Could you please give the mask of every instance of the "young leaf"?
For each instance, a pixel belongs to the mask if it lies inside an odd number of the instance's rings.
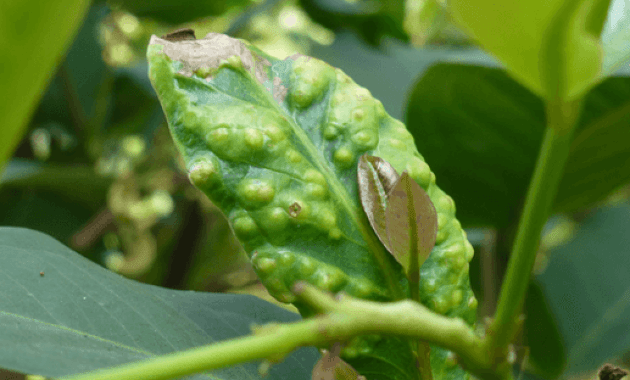
[[[392,251],[387,236],[385,220],[385,211],[387,207],[387,195],[400,177],[394,168],[387,162],[381,158],[365,154],[360,157],[357,170],[357,177],[359,197],[364,210],[372,227],[379,239],[392,255],[396,256]]]
[[[406,261],[402,259],[409,254],[409,262],[408,271],[415,271],[429,256],[435,244],[438,227],[436,210],[427,193],[414,181],[409,176],[407,172],[403,173],[388,194],[388,203],[385,213],[385,220],[387,235],[391,252],[401,264]]]

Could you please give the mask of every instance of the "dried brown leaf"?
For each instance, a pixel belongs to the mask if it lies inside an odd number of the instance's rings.
[[[313,369],[312,380],[365,380],[365,377],[359,375],[357,371],[349,364],[341,359],[339,356],[341,349],[341,344],[337,342],[332,345],[331,351],[324,350],[325,353],[316,364]]]

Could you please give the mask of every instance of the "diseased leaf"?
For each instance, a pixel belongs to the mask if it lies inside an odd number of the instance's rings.
[[[421,303],[441,314],[461,318],[472,324],[475,318],[476,301],[469,287],[468,266],[473,250],[456,218],[452,199],[436,186],[435,177],[415,147],[413,139],[402,123],[390,117],[380,102],[341,71],[319,60],[297,54],[279,61],[242,41],[211,33],[203,39],[173,42],[154,37],[148,49],[149,75],[167,117],[172,135],[186,163],[192,181],[224,212],[251,259],[255,270],[270,293],[281,302],[295,302],[291,287],[297,281],[304,281],[330,292],[343,291],[355,297],[385,302],[408,297],[410,293],[403,269],[380,242],[362,208],[357,185],[358,159],[365,153],[381,157],[400,172],[407,170],[410,177],[429,194],[440,216],[440,228],[432,254],[421,268],[418,289]],[[408,340],[396,337],[361,336],[354,339],[342,349],[341,357],[365,376],[386,380],[417,380],[419,376],[413,352]],[[469,378],[461,368],[448,366],[448,351],[432,346],[431,361],[436,380]],[[304,304],[295,303],[304,317],[314,313]]]
[[[411,270],[419,268],[429,256],[435,244],[438,227],[436,210],[427,193],[409,177],[408,173],[403,173],[388,194],[388,202],[385,214],[387,236],[392,255],[402,264],[409,261],[404,258],[410,255],[409,259],[415,264],[407,267]]]
[[[358,191],[362,206],[372,227],[379,239],[392,255],[397,256],[392,252],[387,235],[385,219],[385,211],[387,207],[387,195],[400,177],[394,168],[387,162],[379,157],[371,156],[365,154],[360,157],[357,172]]]

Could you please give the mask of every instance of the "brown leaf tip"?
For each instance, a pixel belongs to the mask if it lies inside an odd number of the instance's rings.
[[[264,83],[268,79],[266,68],[272,64],[263,57],[253,54],[243,41],[218,33],[209,33],[203,38],[195,40],[193,31],[189,29],[176,31],[160,38],[155,35],[151,37],[150,45],[163,45],[162,53],[174,61],[178,61],[183,65],[177,74],[190,77],[198,70],[205,70],[218,68],[223,64],[248,71],[253,74],[260,83]]]
[[[194,30],[189,28],[182,28],[170,33],[164,35],[160,38],[172,42],[184,41],[189,40],[196,40],[196,38]]]

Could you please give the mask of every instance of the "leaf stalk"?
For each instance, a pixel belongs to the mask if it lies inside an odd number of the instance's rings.
[[[498,357],[506,357],[508,345],[514,338],[518,331],[519,319],[536,256],[541,233],[550,214],[569,153],[573,134],[581,105],[580,101],[573,102],[551,101],[547,105],[547,126],[532,180],[529,187],[504,281],[498,301],[497,310],[488,335],[489,349]]]

